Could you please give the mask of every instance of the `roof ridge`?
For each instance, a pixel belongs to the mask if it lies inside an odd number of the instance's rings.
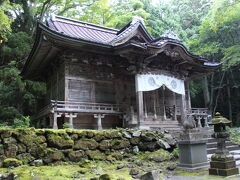
[[[112,28],[108,27],[95,24],[84,21],[75,20],[70,18],[68,18],[61,16],[53,16],[55,17],[50,19],[53,21],[58,21],[70,24],[73,24],[83,26],[94,29],[101,31],[108,32],[114,34],[118,33],[119,30],[117,29]]]

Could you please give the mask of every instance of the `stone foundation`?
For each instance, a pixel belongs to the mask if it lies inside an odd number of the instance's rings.
[[[127,130],[123,129],[115,130],[75,130],[71,129],[61,130],[39,129],[30,129],[0,130],[0,157],[1,167],[5,159],[14,158],[19,160],[24,164],[34,164],[37,162],[43,162],[43,164],[48,164],[71,161],[74,162],[78,162],[83,158],[91,160],[120,160],[126,157],[131,157],[131,155],[140,151],[153,151],[161,149],[165,149],[169,150],[174,148],[176,144],[175,139],[169,134],[165,134],[159,131],[135,130]]]

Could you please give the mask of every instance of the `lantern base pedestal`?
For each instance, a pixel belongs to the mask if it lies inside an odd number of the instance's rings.
[[[179,160],[178,169],[190,171],[192,171],[200,169],[205,169],[209,168],[209,164],[207,160],[207,148],[206,146],[207,140],[205,132],[193,130],[191,131],[185,132],[181,135],[181,139],[178,143],[179,153]]]
[[[230,176],[239,174],[239,170],[240,169],[236,168],[236,162],[233,157],[232,155],[228,154],[214,154],[211,158],[209,173],[209,175],[224,176]]]

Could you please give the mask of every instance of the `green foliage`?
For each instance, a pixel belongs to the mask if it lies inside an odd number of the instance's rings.
[[[66,129],[70,127],[70,124],[68,123],[64,123],[63,125],[63,129]]]
[[[28,128],[30,125],[30,117],[28,116],[24,116],[20,119],[21,118],[15,118],[13,123],[13,127],[16,128]]]
[[[10,8],[9,5],[9,1],[5,1],[7,0],[4,1],[0,1],[0,46],[2,42],[7,40],[7,35],[10,31],[11,33],[11,24],[12,20],[6,15],[8,14],[5,14],[5,10]]]

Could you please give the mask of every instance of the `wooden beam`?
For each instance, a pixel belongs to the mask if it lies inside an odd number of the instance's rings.
[[[142,91],[138,91],[136,94],[136,98],[137,102],[135,103],[137,103],[137,107],[138,121],[138,127],[140,127],[141,121],[145,120],[144,119],[144,115],[143,104],[143,93]]]

